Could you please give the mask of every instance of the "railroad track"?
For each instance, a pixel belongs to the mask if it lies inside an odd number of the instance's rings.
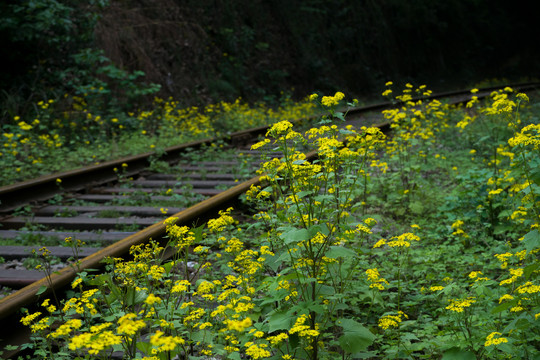
[[[236,201],[241,194],[260,182],[259,176],[252,177],[260,162],[259,152],[250,150],[250,144],[256,142],[258,136],[266,132],[267,126],[231,134],[227,144],[218,151],[212,145],[213,139],[186,144],[166,149],[166,154],[159,159],[163,171],[151,171],[153,153],[138,155],[81,169],[48,176],[0,188],[0,238],[11,243],[27,238],[40,238],[40,245],[58,244],[66,238],[79,239],[87,244],[98,244],[102,246],[83,246],[78,253],[80,269],[98,268],[105,257],[123,257],[132,245],[143,243],[150,239],[159,240],[165,235],[164,219],[170,216],[178,217],[178,224],[200,224],[223,208]],[[71,266],[60,267],[47,280],[42,273],[35,270],[7,269],[0,270],[0,284],[20,289],[0,300],[0,317],[4,325],[0,338],[11,344],[25,343],[29,332],[13,332],[13,328],[20,328],[18,310],[24,306],[31,306],[37,299],[36,294],[43,286],[60,290],[70,284],[76,273]],[[347,120],[365,125],[367,118],[378,120],[372,113],[397,105],[387,102],[349,110]],[[19,261],[33,251],[39,251],[40,246],[24,246],[9,245],[0,247],[0,256],[9,261]],[[447,98],[452,103],[457,104],[470,101],[470,91],[456,91],[427,97],[434,99]],[[47,246],[51,255],[63,261],[74,258],[70,247]],[[500,87],[482,89],[475,95],[479,98],[485,97]],[[523,84],[513,87],[521,91],[536,88],[537,84]],[[381,129],[386,130],[389,124],[380,124]],[[203,148],[210,149],[204,156]]]

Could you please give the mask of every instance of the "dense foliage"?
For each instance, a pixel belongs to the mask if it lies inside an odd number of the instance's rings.
[[[276,1],[271,3],[240,0],[230,1],[123,1],[25,0],[2,2],[0,6],[0,44],[5,51],[3,61],[6,71],[1,72],[0,125],[10,124],[14,116],[34,117],[34,103],[47,99],[61,100],[66,92],[70,96],[92,95],[96,99],[89,106],[99,108],[102,116],[143,107],[151,98],[140,96],[160,90],[161,98],[175,97],[181,106],[231,101],[241,97],[249,101],[276,100],[282,91],[292,92],[296,99],[315,89],[326,92],[344,89],[357,96],[370,94],[389,78],[436,82],[439,89],[494,77],[516,79],[536,73],[540,62],[537,47],[532,46],[535,16],[506,1],[454,1],[436,2],[420,0],[404,3],[398,0],[382,1]]]
[[[331,112],[318,126],[300,134],[289,121],[277,122],[254,148],[284,153],[282,159],[268,158],[261,166],[265,185],[251,188],[245,199],[255,212],[253,224],[235,222],[231,208],[223,211],[205,227],[191,229],[175,224],[176,218],[166,220],[169,245],[178,251],[173,261],[163,262],[160,255],[164,249],[157,243],[132,247],[130,260],[110,259],[107,273],[95,276],[83,271],[73,283],[73,298],[58,304],[46,299],[40,312],[25,315],[21,321],[32,329],[35,356],[109,358],[113,350],[122,351],[128,358],[159,359],[249,358],[254,359],[416,358],[471,359],[538,358],[540,337],[540,294],[538,253],[540,249],[540,131],[537,102],[528,110],[528,96],[508,88],[493,93],[488,104],[481,104],[475,96],[465,107],[452,108],[436,100],[413,100],[413,95],[429,94],[427,88],[409,85],[395,98],[390,87],[383,94],[403,102],[403,107],[382,112],[392,122],[393,134],[387,138],[376,128],[337,127],[330,119],[343,117],[335,109],[345,94],[310,98]],[[301,148],[317,148],[319,157],[308,162]],[[45,264],[48,250],[43,249]]]

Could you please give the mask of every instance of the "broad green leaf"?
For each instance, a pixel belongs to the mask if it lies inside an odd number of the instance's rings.
[[[328,235],[330,231],[329,230],[327,225],[323,223],[324,224],[319,224],[311,225],[308,229],[308,230],[310,237],[312,237],[316,236],[319,232],[324,235]]]
[[[525,267],[524,270],[524,278],[528,280],[530,276],[533,272],[537,270],[540,265],[540,261]]]
[[[283,310],[278,311],[276,310],[268,316],[268,332],[271,333],[277,330],[286,330],[290,329],[291,325],[295,317],[294,313]]]
[[[454,347],[444,352],[442,359],[443,360],[476,360],[476,356],[472,352],[460,349],[456,347]]]
[[[331,246],[329,250],[327,251],[325,255],[326,257],[334,259],[339,258],[353,258],[357,255],[355,251],[341,246]]]
[[[413,214],[417,214],[418,215],[423,213],[424,209],[424,205],[419,201],[416,201],[409,204],[409,208]]]
[[[312,191],[304,190],[305,191],[301,191],[296,194],[296,195],[298,198],[302,198],[306,196],[307,195],[313,194],[312,193]]]
[[[527,250],[529,252],[535,249],[540,247],[540,233],[538,229],[534,229],[525,235],[523,240],[522,242]]]
[[[376,336],[361,324],[351,319],[345,319],[343,318],[336,321],[336,325],[337,325],[343,328],[344,335],[341,336],[338,340],[341,347],[345,352],[350,353],[357,353],[362,351],[372,344]]]
[[[499,313],[512,307],[516,305],[518,300],[516,300],[518,299],[506,302],[505,302],[492,309],[491,313],[494,314]]]
[[[151,344],[148,342],[141,341],[137,341],[136,345],[137,349],[141,351],[146,354],[150,354],[151,352],[152,344]]]
[[[307,229],[293,229],[281,235],[285,243],[290,244],[288,243],[304,241],[309,239],[309,234]]]
[[[202,331],[198,331],[191,333],[191,340],[194,341],[201,341],[199,342],[207,341],[211,340],[213,338],[213,334],[211,331],[205,330],[200,330]]]
[[[335,294],[335,290],[334,287],[326,285],[321,285],[317,292],[318,295],[331,295]]]
[[[36,293],[36,295],[39,295],[43,293],[47,290],[47,286],[41,286]]]
[[[540,185],[540,167],[535,168],[537,169],[531,171],[530,176],[530,178],[535,184]]]

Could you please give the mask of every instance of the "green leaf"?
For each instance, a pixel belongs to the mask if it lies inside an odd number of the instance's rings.
[[[344,318],[336,320],[336,325],[337,325],[343,328],[344,335],[341,336],[338,340],[341,347],[345,352],[350,353],[357,353],[364,350],[373,343],[375,336],[366,328],[361,324],[351,319],[345,319]]]
[[[331,246],[329,250],[326,252],[325,256],[329,258],[335,259],[340,258],[353,258],[357,255],[355,251],[351,249],[340,246]]]
[[[39,295],[43,293],[47,290],[47,286],[41,286],[36,293],[36,295]]]
[[[286,330],[290,329],[292,321],[295,318],[294,313],[283,310],[279,311],[277,310],[268,316],[268,327],[269,325],[268,332],[270,333],[277,330]]]
[[[314,192],[311,191],[305,190],[303,191],[301,191],[296,194],[296,195],[298,198],[302,198],[306,196],[306,195],[310,195]]]
[[[317,292],[318,295],[333,295],[335,294],[335,290],[334,287],[326,285],[321,285],[318,291]]]
[[[460,349],[456,347],[454,347],[444,352],[442,359],[443,360],[476,360],[476,356],[472,352]]]
[[[499,313],[507,309],[516,305],[518,301],[517,299],[515,300],[509,301],[502,304],[501,304],[493,309],[492,309],[491,313],[494,314]]]
[[[341,112],[336,112],[335,114],[334,112],[334,117],[341,120],[341,121],[345,121],[345,118],[343,113]]]
[[[424,205],[419,201],[416,201],[409,204],[409,208],[413,214],[414,214],[418,215],[423,213],[424,209]]]
[[[200,330],[202,331],[198,331],[191,333],[191,340],[196,342],[199,341],[201,342],[206,341],[211,341],[211,340],[213,337],[211,332],[207,330]]]
[[[528,280],[533,272],[537,270],[537,269],[540,265],[540,262],[536,262],[536,263],[529,265],[524,268],[524,278]]]
[[[309,233],[307,229],[293,229],[281,235],[285,243],[288,244],[293,242],[297,242],[304,241],[309,239]]]
[[[527,250],[529,252],[535,249],[540,247],[540,233],[536,228],[525,235],[523,240],[522,242]]]
[[[540,185],[540,167],[538,168],[535,169],[537,170],[532,170],[530,174],[530,178],[535,184]]]
[[[137,349],[143,352],[144,353],[149,353],[151,352],[152,344],[145,342],[141,341],[137,341],[136,345]]]

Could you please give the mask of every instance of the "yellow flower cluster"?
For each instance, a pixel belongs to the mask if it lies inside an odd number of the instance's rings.
[[[371,284],[370,283],[370,288],[376,288],[380,290],[384,290],[384,285],[382,284],[389,284],[388,281],[381,277],[377,268],[373,268],[371,269],[367,269],[365,272],[368,278],[368,280]]]
[[[55,331],[50,334],[50,337],[55,338],[63,337],[68,335],[73,331],[79,329],[82,325],[82,321],[79,319],[70,319],[63,324],[58,327]]]
[[[87,290],[82,293],[80,298],[72,298],[67,301],[64,306],[62,312],[67,313],[73,309],[77,314],[81,315],[88,311],[90,315],[96,315],[97,311],[94,304],[98,302],[97,297],[99,293],[99,289],[90,289],[92,290]]]
[[[512,92],[513,90],[507,87],[507,89],[496,91],[491,94],[492,100],[493,98],[493,103],[488,107],[483,109],[483,113],[484,112],[489,115],[498,115],[504,113],[511,113],[516,106],[516,103],[508,98],[508,94],[505,92]]]
[[[183,339],[177,336],[165,336],[163,331],[158,330],[155,334],[150,337],[150,344],[156,348],[155,351],[156,353],[170,351],[174,350],[177,346],[182,345],[186,342]]]
[[[519,133],[514,134],[514,136],[508,140],[508,144],[512,147],[521,146],[525,147],[529,147],[536,151],[540,149],[540,124],[531,124],[522,128]]]
[[[117,333],[131,337],[133,337],[135,334],[146,326],[146,323],[142,320],[133,320],[137,318],[137,315],[133,313],[128,313],[117,320],[118,324]]]
[[[208,228],[210,232],[217,233],[221,232],[227,228],[229,226],[235,223],[234,219],[230,215],[230,214],[233,209],[234,208],[229,208],[226,210],[220,210],[219,213],[220,217],[216,219],[212,219],[208,221]]]
[[[338,105],[340,101],[344,99],[345,95],[341,92],[337,92],[332,96],[323,96],[321,100],[321,104],[326,107],[330,107]]]
[[[378,322],[378,326],[385,330],[389,329],[390,328],[397,328],[399,325],[403,320],[404,319],[408,319],[408,317],[404,312],[400,311],[398,311],[395,316],[390,314],[382,317],[381,317]]]
[[[289,331],[288,333],[291,335],[293,334],[297,334],[301,337],[305,337],[310,338],[319,336],[318,326],[316,323],[313,327],[305,324],[308,319],[310,319],[310,315],[303,314],[296,318],[295,323]]]
[[[476,302],[475,298],[474,297],[470,297],[466,299],[453,299],[449,300],[451,304],[447,306],[446,309],[449,310],[459,313],[465,312],[464,311],[464,309],[469,307]]]
[[[251,342],[248,342],[243,346],[247,347],[246,351],[246,355],[250,356],[254,359],[261,359],[270,357],[272,355],[269,351],[265,349],[268,346],[265,344],[260,344],[258,345]]]
[[[508,270],[511,276],[509,279],[502,280],[502,281],[498,284],[502,286],[503,285],[511,284],[516,281],[519,277],[523,276],[523,273],[524,269],[522,268],[512,268]]]
[[[251,318],[247,317],[245,319],[241,320],[227,320],[225,321],[228,329],[233,330],[239,332],[243,332],[248,328],[252,326],[252,322]]]
[[[493,332],[487,336],[484,345],[486,347],[496,345],[498,345],[502,343],[506,343],[508,342],[507,338],[501,337],[500,337],[502,334],[498,332]]]
[[[420,241],[420,237],[414,234],[409,232],[410,233],[404,233],[398,236],[391,237],[390,240],[385,239],[381,239],[373,245],[373,248],[378,248],[384,245],[388,245],[388,246],[393,248],[397,247],[398,248],[403,247],[407,248],[411,246],[411,241]]]
[[[84,348],[88,349],[88,353],[91,355],[95,355],[99,354],[103,350],[105,350],[115,345],[121,344],[122,340],[121,336],[116,335],[111,331],[107,330],[103,331],[103,327],[95,327],[89,332],[85,332],[78,335],[72,337],[68,347],[71,350],[75,350]],[[111,325],[109,324],[103,324],[106,325]]]
[[[468,238],[469,236],[462,228],[464,224],[465,223],[461,220],[456,220],[451,226],[452,230],[453,228],[454,230],[452,233],[452,235],[454,235],[465,238]]]

